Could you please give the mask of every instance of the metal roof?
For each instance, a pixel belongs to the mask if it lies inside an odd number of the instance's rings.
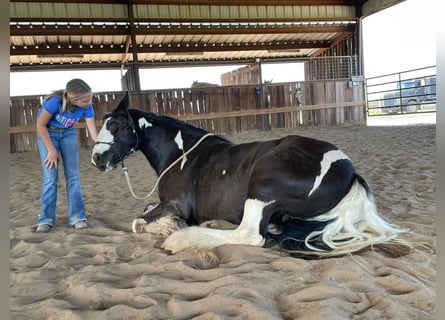
[[[124,68],[136,63],[140,66],[160,66],[190,64],[235,63],[251,62],[256,59],[274,61],[306,59],[328,49],[356,32],[361,9],[366,0],[304,0],[300,1],[282,0],[246,0],[242,1],[226,0],[213,0],[211,6],[207,0],[134,0],[130,1],[116,0],[95,1],[91,0],[63,1],[10,0],[10,71],[17,71],[50,68],[71,69],[76,68]]]

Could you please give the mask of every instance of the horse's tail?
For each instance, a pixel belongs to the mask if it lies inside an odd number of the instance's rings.
[[[349,191],[341,201],[332,209],[326,213],[308,220],[300,220],[288,221],[283,227],[282,233],[271,237],[279,243],[282,249],[298,254],[321,256],[336,256],[358,251],[367,247],[382,244],[395,244],[401,246],[400,251],[406,252],[406,248],[412,246],[399,238],[399,234],[408,231],[386,221],[379,216],[373,196],[369,186],[361,176],[357,175]]]

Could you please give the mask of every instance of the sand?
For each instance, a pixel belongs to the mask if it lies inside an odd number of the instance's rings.
[[[143,201],[132,198],[121,168],[109,173],[98,172],[90,163],[90,149],[80,149],[80,172],[90,229],[75,231],[69,226],[66,212],[65,179],[61,174],[56,227],[48,235],[31,232],[38,218],[41,177],[38,153],[10,154],[10,319],[239,319],[266,320],[277,319],[433,319],[435,307],[436,258],[435,199],[435,125],[419,125],[388,127],[351,126],[303,128],[227,135],[234,142],[262,140],[293,134],[314,137],[332,142],[346,152],[373,188],[379,212],[391,222],[411,230],[403,238],[416,244],[416,249],[407,255],[396,258],[371,250],[336,258],[304,260],[274,249],[235,245],[220,246],[214,250],[220,261],[217,265],[204,262],[192,254],[184,252],[172,255],[159,248],[156,240],[149,234],[135,234],[131,232],[131,221],[142,213],[147,202],[156,202],[156,197]],[[140,152],[125,161],[137,196],[144,196],[151,190],[156,178],[150,166]]]

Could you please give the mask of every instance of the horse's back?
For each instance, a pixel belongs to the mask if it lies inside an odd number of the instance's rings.
[[[276,147],[260,157],[253,167],[249,182],[247,198],[258,198],[264,201],[275,201],[280,208],[296,218],[305,219],[312,218],[324,213],[337,205],[348,192],[356,176],[355,168],[345,154],[333,145],[324,141],[298,136],[289,136],[280,140]]]
[[[355,175],[355,171],[350,161],[333,145],[325,142],[299,136],[289,136],[279,139],[234,145],[227,145],[217,150],[196,169],[199,177],[197,195],[197,214],[199,220],[218,219],[225,219],[236,223],[241,219],[244,205],[246,199],[258,199],[262,201],[275,201],[277,206],[282,206],[297,218],[309,218],[323,213],[335,206],[349,190]],[[330,161],[326,161],[325,156],[337,152]],[[317,182],[317,177],[323,174],[322,183]]]

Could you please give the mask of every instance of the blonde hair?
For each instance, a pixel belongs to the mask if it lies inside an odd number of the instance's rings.
[[[68,98],[68,93],[71,97],[76,98],[92,91],[91,87],[84,81],[80,79],[72,79],[66,84],[66,88],[64,89],[57,90],[45,96],[44,101],[52,97],[57,96],[62,98],[62,107],[60,112],[64,112],[68,109],[73,112],[75,109],[75,107]]]

